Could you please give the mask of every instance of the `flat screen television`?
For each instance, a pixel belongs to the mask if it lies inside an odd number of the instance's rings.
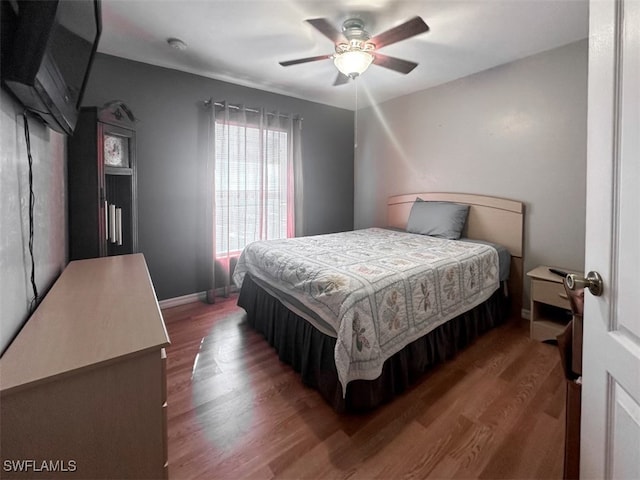
[[[100,0],[58,0],[36,1],[28,0],[7,2],[3,1],[3,26],[2,79],[4,84],[27,109],[36,114],[52,129],[68,135],[73,134],[84,91],[102,29]]]

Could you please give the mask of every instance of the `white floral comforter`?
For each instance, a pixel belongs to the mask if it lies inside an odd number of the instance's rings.
[[[253,279],[290,309],[307,320],[324,333],[336,337],[335,363],[344,394],[349,381],[357,379],[372,380],[380,375],[384,361],[410,343],[449,320],[482,303],[498,288],[498,255],[495,249],[486,245],[437,238],[378,228],[372,228],[350,232],[279,240],[254,242],[245,248],[236,266],[233,280],[240,287],[247,272]]]

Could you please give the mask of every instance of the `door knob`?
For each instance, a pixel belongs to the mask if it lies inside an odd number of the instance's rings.
[[[575,290],[581,288],[587,288],[593,296],[600,296],[603,291],[603,283],[602,278],[598,272],[590,271],[585,278],[575,274],[569,274],[566,278],[566,285],[571,290]]]

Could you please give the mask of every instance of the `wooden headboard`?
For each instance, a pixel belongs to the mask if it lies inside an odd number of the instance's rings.
[[[417,196],[426,201],[446,201],[470,205],[467,221],[462,236],[474,239],[489,241],[505,246],[510,252],[512,257],[509,285],[512,297],[517,305],[513,305],[515,313],[521,310],[522,297],[523,267],[523,238],[524,206],[522,202],[495,197],[460,193],[441,193],[427,192],[392,196],[388,198],[387,219],[388,226],[405,229],[411,208]]]

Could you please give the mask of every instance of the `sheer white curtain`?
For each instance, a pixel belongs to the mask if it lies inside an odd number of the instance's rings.
[[[211,247],[213,251],[213,260],[209,301],[213,301],[216,289],[223,288],[226,295],[231,282],[231,277],[235,263],[246,244],[259,240],[292,237],[302,230],[301,118],[279,112],[268,112],[260,108],[248,108],[242,105],[233,105],[226,102],[211,103],[210,144],[212,152],[209,156],[213,205],[209,210],[212,229]]]

